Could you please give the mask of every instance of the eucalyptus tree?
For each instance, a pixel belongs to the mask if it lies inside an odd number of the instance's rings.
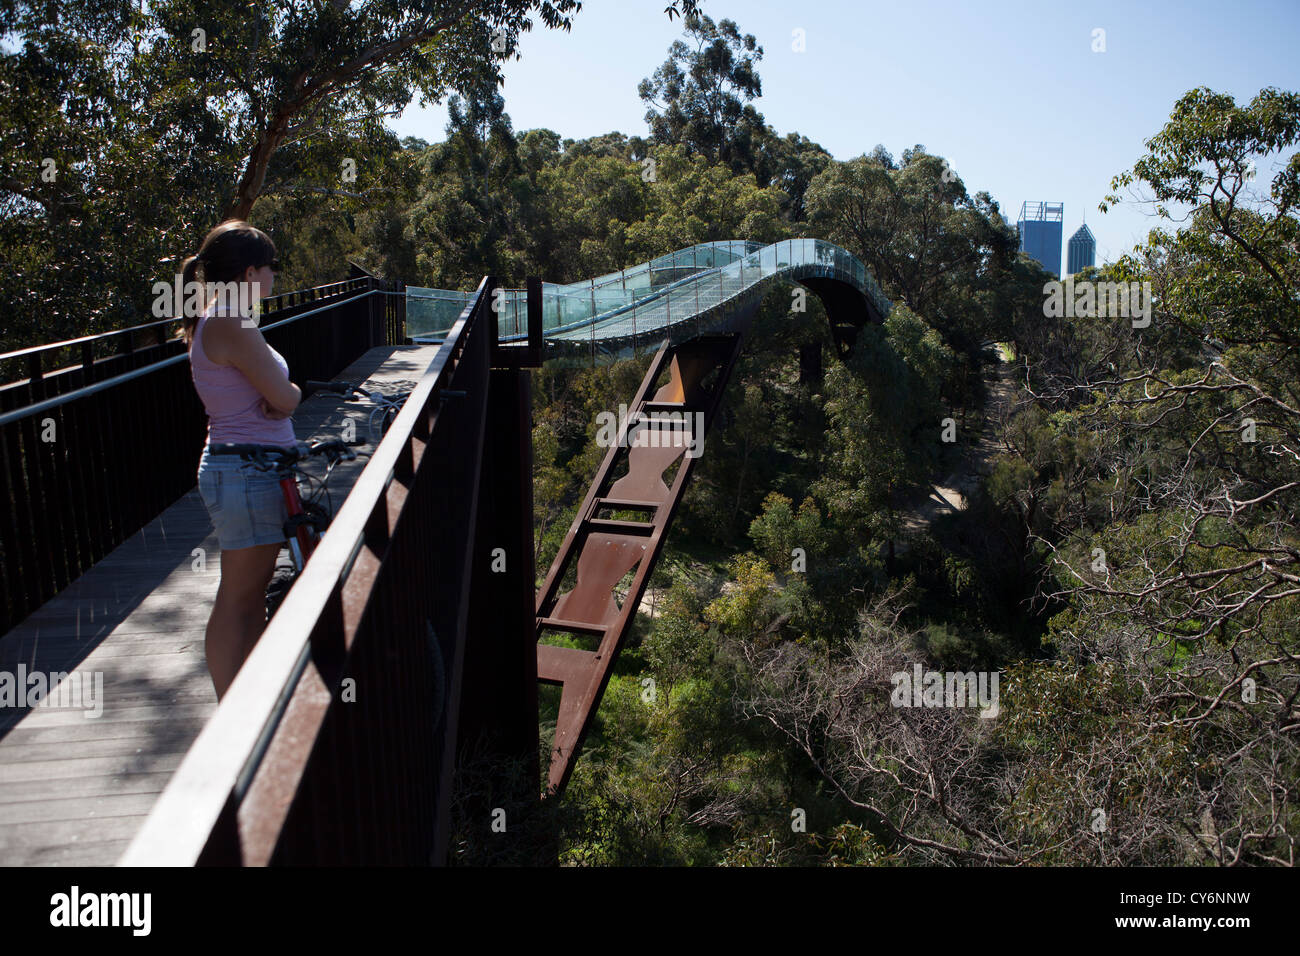
[[[742,35],[734,20],[724,19],[717,23],[706,15],[686,16],[684,23],[687,40],[677,40],[669,47],[669,57],[650,77],[641,81],[637,91],[648,107],[645,117],[654,142],[659,144],[676,143],[685,146],[688,153],[702,155],[709,163],[737,161],[738,138],[755,125],[761,125],[761,118],[749,103],[761,94],[761,81],[755,67],[764,54],[753,35]]]
[[[809,223],[818,234],[845,247],[862,259],[891,297],[900,299],[965,351],[976,352],[983,340],[1006,335],[1008,316],[991,307],[1015,262],[1017,237],[1002,219],[996,203],[983,191],[972,197],[948,162],[919,146],[904,152],[900,165],[882,148],[844,163],[832,163],[811,181],[805,197]]]
[[[450,92],[500,84],[500,68],[537,17],[546,28],[569,30],[579,0],[253,0],[235,6],[221,0],[90,0],[76,4],[12,0],[0,6],[0,117],[16,134],[0,142],[0,246],[12,268],[0,285],[0,304],[23,314],[9,329],[11,343],[92,330],[146,317],[149,285],[220,218],[249,218],[260,198],[278,196],[353,203],[353,210],[389,196],[404,172],[391,162],[397,142],[382,122],[414,101],[440,100]],[[670,16],[695,14],[697,0],[672,0],[665,10]]]

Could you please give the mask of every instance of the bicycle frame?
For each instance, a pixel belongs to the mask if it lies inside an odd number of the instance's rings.
[[[274,614],[288,588],[302,571],[321,539],[324,526],[328,524],[329,512],[319,506],[318,499],[323,493],[329,501],[326,486],[335,467],[342,460],[355,460],[356,455],[340,440],[315,441],[308,445],[298,443],[291,449],[253,443],[218,443],[210,448],[217,455],[238,454],[247,464],[265,472],[274,471],[285,505],[286,517],[282,530],[294,570],[287,580],[274,573],[267,594],[267,618]],[[303,501],[298,482],[300,464],[306,457],[320,454],[330,456],[324,476],[318,480],[319,490]],[[306,473],[302,473],[310,481],[318,481]],[[284,590],[278,587],[279,582],[285,584]]]
[[[350,401],[364,399],[369,399],[377,405],[370,413],[368,424],[371,439],[378,442],[385,434],[410,394],[409,390],[387,395],[377,390],[366,391],[358,384],[346,382],[337,382],[309,380],[305,385],[314,392],[325,392],[332,393]],[[376,430],[376,419],[379,419],[380,428]]]
[[[297,571],[301,572],[319,541],[319,533],[314,526],[300,517],[306,514],[299,492],[296,475],[291,472],[279,481],[286,505],[288,516],[285,525],[286,537],[291,557]]]
[[[216,454],[238,454],[251,465],[256,465],[263,471],[274,469],[286,509],[286,519],[282,528],[296,573],[301,572],[321,538],[322,530],[318,523],[321,516],[317,513],[320,509],[303,501],[298,484],[298,462],[305,456],[300,449],[288,460],[278,456],[274,463],[268,461],[268,453],[273,454],[283,450],[268,446],[234,443],[218,443]],[[339,441],[313,443],[307,450],[308,454],[324,453],[332,456],[320,485],[322,493],[330,475],[340,458],[355,459],[355,455]]]

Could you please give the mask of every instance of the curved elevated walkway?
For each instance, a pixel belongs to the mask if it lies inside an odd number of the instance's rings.
[[[746,322],[759,301],[778,282],[799,282],[821,296],[835,316],[837,341],[851,340],[850,327],[886,318],[892,306],[862,262],[845,250],[824,240],[804,238],[764,245],[740,239],[694,245],[629,269],[568,285],[543,284],[543,325],[549,359],[580,355],[613,360],[667,341],[674,345],[699,335],[731,332]],[[407,333],[418,339],[437,339],[453,323],[469,294],[408,286]],[[498,316],[501,341],[517,341],[526,338],[525,300],[522,292],[506,289]]]

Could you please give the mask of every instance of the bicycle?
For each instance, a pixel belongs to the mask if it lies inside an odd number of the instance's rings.
[[[290,447],[247,443],[216,443],[209,446],[209,455],[237,455],[251,467],[263,472],[275,471],[283,495],[288,516],[283,527],[293,568],[286,575],[279,568],[267,590],[267,618],[272,617],[293,582],[302,571],[329,524],[333,509],[328,489],[328,479],[339,462],[355,460],[358,455],[346,444],[337,438],[309,443],[297,443]],[[319,479],[302,470],[302,462],[318,455],[328,459],[325,475]],[[304,500],[299,492],[299,477],[316,486]]]
[[[368,423],[368,429],[372,441],[378,441],[386,434],[401,408],[411,393],[409,390],[387,395],[378,391],[365,391],[357,384],[342,382],[309,381],[305,384],[312,394],[318,391],[325,391],[340,395],[348,400],[367,398],[376,403],[377,407],[371,411]],[[379,434],[376,434],[375,423],[378,416],[380,424]]]

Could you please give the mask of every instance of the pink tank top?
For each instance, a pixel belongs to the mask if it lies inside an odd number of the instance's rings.
[[[197,323],[190,352],[192,376],[196,390],[209,417],[208,442],[241,442],[291,446],[296,440],[291,418],[269,420],[260,410],[261,394],[237,367],[213,364],[202,348],[202,333],[210,314],[205,313]],[[288,363],[272,348],[270,352],[288,380]]]

